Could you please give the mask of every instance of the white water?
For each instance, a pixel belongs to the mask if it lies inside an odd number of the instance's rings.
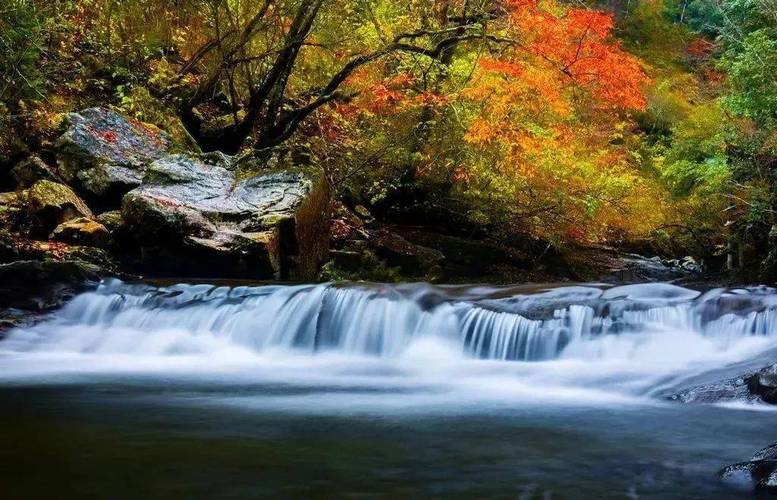
[[[329,393],[298,396],[297,405],[338,406],[355,402],[349,396],[330,392],[333,387],[358,392],[361,406],[382,408],[469,402],[508,402],[520,400],[619,402],[636,400],[680,379],[749,359],[777,345],[777,295],[770,289],[694,291],[663,284],[632,285],[601,290],[594,287],[564,287],[526,295],[503,290],[462,290],[436,288],[427,285],[334,287],[330,285],[245,287],[233,288],[183,284],[160,289],[108,280],[95,291],[80,295],[44,321],[32,327],[13,330],[0,345],[1,381],[34,379],[56,383],[88,380],[96,374],[183,378],[218,384],[276,383],[328,389]],[[272,398],[264,397],[261,404],[273,405]]]

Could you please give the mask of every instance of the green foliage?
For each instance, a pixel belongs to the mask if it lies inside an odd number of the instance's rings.
[[[384,261],[380,259],[372,252],[366,250],[362,252],[360,265],[358,269],[343,269],[338,267],[334,261],[327,262],[322,268],[319,278],[319,280],[325,282],[368,281],[380,283],[393,283],[402,281],[407,278],[403,276],[399,267],[390,267]]]
[[[38,63],[44,50],[45,25],[46,21],[45,10],[39,9],[37,3],[32,0],[5,0],[0,8],[3,18],[0,22],[0,101],[13,102],[20,99],[41,98],[48,91],[45,70]]]
[[[741,43],[729,50],[720,65],[727,71],[732,91],[723,101],[734,114],[752,119],[762,127],[773,128],[777,125],[777,39],[772,30],[763,28],[746,35]]]
[[[672,147],[668,156],[668,161],[687,160],[694,162],[704,162],[714,158],[722,157],[725,153],[725,116],[716,101],[707,104],[697,106],[691,110],[687,117],[681,121],[677,122],[672,131],[673,137]]]

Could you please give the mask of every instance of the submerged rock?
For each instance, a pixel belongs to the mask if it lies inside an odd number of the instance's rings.
[[[669,395],[668,399],[684,403],[713,403],[735,401],[760,402],[771,404],[777,404],[777,363],[757,370],[751,370],[738,376],[696,386],[688,388],[674,394]]]
[[[74,193],[68,186],[46,180],[42,180],[35,183],[30,189],[25,192],[26,200],[32,225],[31,229],[34,235],[46,236],[58,225],[69,220],[80,217],[91,218],[93,214],[85,202]]]
[[[758,371],[747,379],[747,385],[749,390],[754,396],[758,396],[762,400],[770,404],[777,404],[777,363]]]
[[[140,185],[146,165],[166,155],[170,147],[170,141],[166,133],[151,125],[128,118],[106,108],[90,108],[77,113],[70,114],[67,119],[67,129],[57,142],[59,169],[66,181],[77,184],[92,195],[102,198],[113,198],[117,200],[125,193]]]
[[[717,476],[726,484],[736,489],[768,492],[773,494],[777,493],[777,442],[757,452],[749,461],[730,465],[720,470]]]
[[[125,195],[122,205],[122,218],[142,249],[142,261],[169,272],[231,274],[268,278],[274,275],[281,278],[295,277],[313,279],[326,255],[328,239],[327,213],[328,193],[322,173],[311,169],[295,168],[281,170],[269,168],[247,178],[238,178],[233,171],[233,159],[220,155],[205,155],[197,157],[175,154],[161,159],[149,165],[142,186]],[[178,269],[171,269],[171,265],[178,264]]]

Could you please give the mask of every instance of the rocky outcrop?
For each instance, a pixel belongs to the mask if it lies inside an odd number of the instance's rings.
[[[17,229],[28,221],[28,214],[26,197],[25,193],[19,192],[9,192],[7,193],[0,193],[0,227],[10,230]]]
[[[765,492],[777,494],[777,442],[757,452],[749,461],[726,466],[719,473],[719,478],[728,485],[736,489]]]
[[[351,209],[341,204],[335,204],[333,211],[332,239],[335,250],[325,278],[334,280],[359,278],[400,280],[417,279],[428,281],[457,280],[485,280],[491,282],[513,282],[527,279],[526,269],[530,263],[527,253],[505,245],[498,245],[483,239],[467,238],[436,232],[436,228],[417,226],[380,225],[365,207],[357,205]]]
[[[104,225],[109,232],[113,232],[117,230],[123,223],[123,221],[120,210],[113,210],[105,212],[98,215],[97,219],[100,223]]]
[[[80,217],[92,218],[92,213],[88,206],[68,186],[46,180],[42,180],[37,182],[28,190],[24,194],[31,221],[31,233],[35,236],[46,236],[58,225],[69,220]]]
[[[578,279],[585,281],[598,281],[622,283],[630,282],[634,283],[639,282],[669,281],[697,276],[701,273],[703,266],[690,257],[667,260],[657,256],[647,257],[638,254],[622,252],[614,248],[603,246],[587,246],[585,247],[571,247],[565,250],[564,259]]]
[[[142,185],[125,196],[122,205],[122,219],[141,248],[141,258],[146,266],[175,273],[208,272],[220,275],[313,279],[326,256],[328,235],[327,217],[328,197],[326,185],[321,172],[300,168],[279,169],[267,168],[242,179],[234,173],[235,161],[223,155],[205,155],[197,157],[175,154],[158,160],[148,166]]]
[[[146,165],[167,154],[170,147],[170,141],[166,133],[151,125],[130,119],[106,108],[92,108],[68,115],[66,130],[57,143],[57,153],[60,174],[70,183],[77,185],[93,196],[118,202],[122,195],[140,185]]]
[[[440,251],[410,242],[401,236],[385,228],[366,231],[366,242],[379,257],[386,260],[390,265],[398,266],[403,274],[411,276],[423,276],[427,279],[434,281],[442,276],[445,255]]]

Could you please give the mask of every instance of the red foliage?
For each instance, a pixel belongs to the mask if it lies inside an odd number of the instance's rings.
[[[612,38],[614,23],[612,14],[586,9],[561,9],[561,13],[553,13],[554,3],[547,2],[549,9],[540,8],[540,2],[529,0],[509,0],[512,29],[518,33],[517,37],[526,39],[523,50],[538,57],[564,75],[568,84],[588,91],[595,99],[594,105],[601,108],[621,108],[644,109],[646,101],[642,88],[649,80],[642,69],[638,59],[624,51],[618,42]],[[515,62],[509,60],[487,61],[487,69],[494,68],[505,74],[518,77],[520,67],[514,67]]]
[[[171,207],[178,207],[181,205],[177,201],[164,197],[155,196],[154,199],[156,201],[160,204],[164,206]]]
[[[706,60],[712,55],[715,50],[715,45],[704,37],[696,37],[686,48],[686,52],[691,58],[699,60]]]
[[[112,144],[117,144],[119,140],[115,132],[109,131],[98,131],[94,134],[105,142]]]

